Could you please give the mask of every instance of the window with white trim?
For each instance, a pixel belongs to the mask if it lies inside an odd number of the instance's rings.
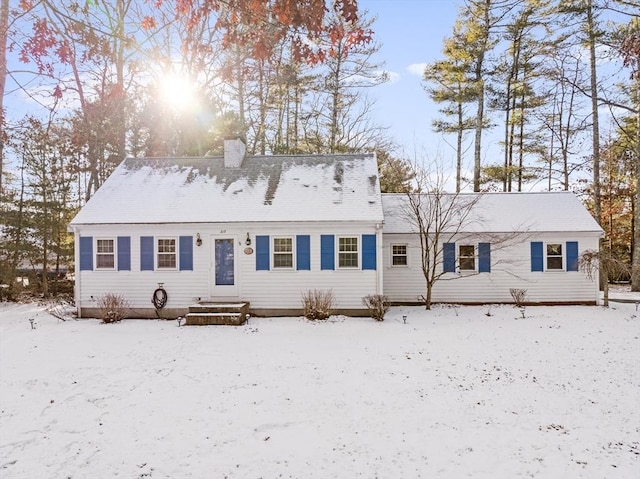
[[[96,269],[115,269],[115,241],[112,237],[108,239],[96,239]]]
[[[459,245],[459,271],[475,271],[476,267],[475,260],[475,245]]]
[[[359,264],[358,259],[359,258],[358,241],[358,237],[338,237],[338,268],[358,268]]]
[[[563,252],[561,243],[548,243],[546,245],[546,249],[547,257],[546,255],[547,270],[563,270]]]
[[[289,269],[293,268],[293,237],[273,237],[273,267],[276,268]]]
[[[392,256],[392,266],[408,266],[407,245],[405,244],[391,244],[392,252],[391,250]]]
[[[158,269],[175,269],[177,266],[177,261],[176,238],[157,238],[157,265]]]

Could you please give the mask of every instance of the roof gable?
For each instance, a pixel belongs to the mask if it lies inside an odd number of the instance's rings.
[[[239,168],[226,168],[222,158],[177,158],[141,159],[129,158],[123,161],[72,221],[71,226],[82,224],[228,222],[283,221],[382,221],[382,206],[375,154],[354,155],[272,156],[247,157]]]

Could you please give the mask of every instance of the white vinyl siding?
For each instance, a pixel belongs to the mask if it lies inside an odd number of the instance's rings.
[[[492,269],[490,275],[478,274],[459,275],[450,280],[438,280],[434,286],[432,300],[437,303],[513,303],[510,293],[511,288],[527,290],[527,299],[532,302],[558,303],[595,302],[598,297],[597,281],[590,280],[583,272],[558,272],[558,274],[542,275],[531,271],[530,235],[523,232],[523,240],[510,246],[492,250],[491,257]],[[396,268],[391,263],[391,255],[384,255],[383,286],[384,293],[393,302],[417,303],[426,293],[426,284],[420,261],[421,250],[418,237],[407,234],[383,234],[383,242],[386,248],[393,244],[407,243],[410,264],[405,268]],[[541,234],[535,238],[546,243],[563,243],[563,250],[566,241],[579,241],[579,251],[598,248],[598,237],[592,234],[576,233],[567,234],[566,240],[556,233],[554,234]],[[456,243],[469,244],[472,238],[463,238]]]
[[[151,304],[151,296],[157,287],[158,282],[162,282],[169,298],[165,310],[173,308],[186,308],[198,301],[214,299],[211,294],[212,273],[211,268],[211,237],[222,236],[235,238],[237,244],[242,243],[242,247],[236,249],[236,270],[235,279],[238,286],[237,296],[225,298],[221,300],[249,300],[252,309],[300,309],[302,293],[315,289],[333,291],[337,308],[362,310],[362,297],[372,294],[382,294],[381,268],[363,271],[357,268],[348,268],[331,271],[320,270],[320,236],[330,231],[337,236],[348,237],[376,233],[375,225],[325,225],[296,223],[292,225],[268,224],[253,225],[249,229],[252,238],[258,235],[269,235],[273,245],[273,238],[293,238],[294,269],[296,252],[295,241],[296,235],[309,235],[310,270],[282,269],[275,275],[268,271],[256,271],[256,251],[246,252],[247,227],[238,228],[230,224],[218,224],[195,227],[189,224],[175,225],[96,226],[83,228],[77,235],[82,236],[105,237],[104,233],[106,229],[115,236],[131,236],[131,271],[119,271],[115,274],[105,275],[95,271],[77,271],[78,303],[81,308],[95,308],[95,302],[90,297],[98,297],[106,291],[121,295],[131,303],[131,308],[141,311],[149,309],[155,318],[155,313]],[[155,271],[140,271],[140,236],[154,236],[155,258],[157,262],[158,239],[175,239],[177,248],[179,235],[189,235],[195,238],[199,232],[204,244],[193,247],[193,271],[180,271],[176,268],[159,269],[155,264]]]

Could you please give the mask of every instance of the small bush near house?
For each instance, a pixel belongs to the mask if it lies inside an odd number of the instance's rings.
[[[372,318],[378,321],[383,321],[384,317],[390,306],[390,304],[387,296],[378,294],[368,295],[362,298],[363,305],[368,309],[370,314]]]
[[[332,290],[325,291],[325,290],[310,290],[302,294],[303,313],[306,318],[310,320],[325,320],[332,314],[335,302],[335,299]]]
[[[109,323],[121,321],[126,315],[129,310],[129,302],[122,296],[118,294],[106,293],[98,298],[98,302],[97,305],[100,311],[100,319],[105,323]]]
[[[526,300],[526,295],[527,291],[528,290],[511,288],[510,293],[517,307],[522,307],[524,304]]]

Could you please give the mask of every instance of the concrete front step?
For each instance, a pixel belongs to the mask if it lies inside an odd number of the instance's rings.
[[[227,312],[217,313],[210,313],[205,312],[201,313],[187,313],[185,317],[185,325],[242,325],[246,320],[246,316],[241,313],[231,313]]]
[[[221,302],[219,303],[204,301],[189,307],[189,312],[185,317],[185,325],[240,325],[245,322],[249,311],[249,303],[245,302]]]

